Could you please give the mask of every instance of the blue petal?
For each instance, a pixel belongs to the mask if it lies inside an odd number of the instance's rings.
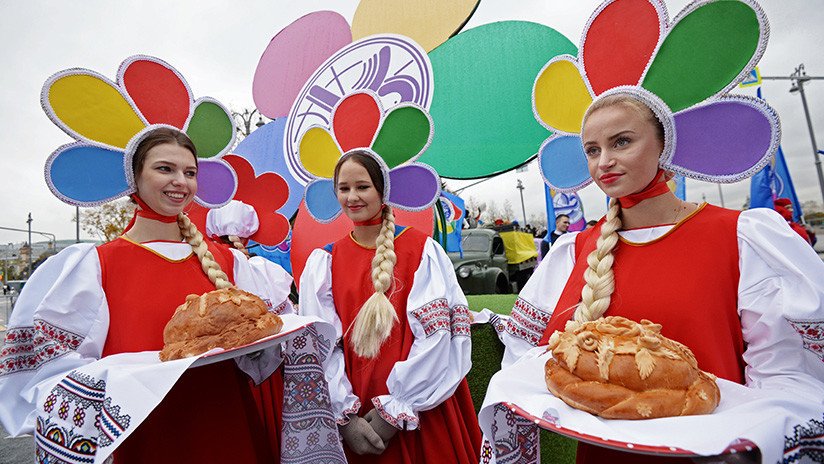
[[[592,182],[580,137],[565,135],[553,135],[542,144],[539,153],[539,164],[544,181],[555,189],[562,192],[572,192],[580,189]]]
[[[109,149],[78,142],[60,147],[48,159],[45,172],[47,184],[54,194],[67,203],[82,206],[95,206],[126,195],[133,191],[128,182],[124,170],[124,153],[121,151]]]
[[[340,204],[339,204],[335,193],[333,180],[328,179],[317,179],[307,184],[305,192],[305,200],[307,209],[312,217],[319,222],[326,223],[333,221],[341,212]]]

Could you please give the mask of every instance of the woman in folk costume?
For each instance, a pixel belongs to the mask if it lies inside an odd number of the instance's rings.
[[[457,282],[450,262],[443,249],[423,232],[395,224],[394,208],[419,211],[431,206],[439,193],[439,178],[431,168],[421,164],[404,162],[417,158],[431,142],[431,120],[426,112],[414,104],[399,104],[384,116],[377,97],[368,91],[351,94],[339,103],[333,114],[333,133],[316,126],[330,143],[320,148],[304,135],[300,151],[301,162],[319,177],[306,187],[306,206],[316,220],[331,221],[343,210],[355,225],[350,235],[311,253],[300,280],[300,314],[315,315],[334,323],[339,339],[327,368],[333,404],[350,462],[413,463],[477,463],[480,435],[465,376],[470,368],[470,318],[466,300]]]
[[[824,263],[778,214],[766,208],[736,211],[679,200],[666,185],[674,173],[710,182],[738,182],[760,170],[774,154],[780,137],[778,115],[761,100],[725,94],[756,64],[766,46],[768,26],[761,8],[752,1],[709,1],[692,3],[669,25],[664,5],[658,1],[605,1],[588,21],[578,58],[566,56],[550,61],[537,77],[534,90],[535,115],[556,133],[542,145],[539,155],[542,174],[550,187],[563,192],[574,191],[594,182],[610,198],[608,212],[593,229],[561,236],[518,297],[503,338],[506,345],[504,368],[522,358],[533,347],[542,345],[569,320],[584,321],[615,315],[639,321],[645,318],[663,326],[662,334],[691,348],[700,368],[724,379],[756,389],[778,389],[801,397],[820,398],[824,380],[824,280]],[[578,443],[577,462],[680,462]],[[766,463],[794,439],[781,436],[782,429],[760,445]],[[821,414],[803,420],[821,420]],[[786,452],[799,453],[803,446]]]
[[[73,371],[119,353],[161,350],[164,327],[185,297],[235,285],[257,294],[275,308],[291,309],[287,297],[292,278],[280,268],[262,260],[249,260],[243,254],[206,240],[185,214],[193,199],[212,208],[228,201],[235,189],[232,170],[219,160],[198,159],[216,154],[221,144],[228,149],[234,130],[224,107],[209,99],[192,100],[187,86],[171,66],[151,57],[132,57],[121,65],[117,85],[88,70],[74,69],[61,72],[49,79],[43,89],[43,107],[56,124],[79,141],[59,148],[47,161],[46,173],[49,186],[59,198],[74,205],[93,206],[128,194],[138,205],[133,221],[121,237],[103,245],[77,244],[49,259],[33,274],[19,300],[7,332],[0,367],[0,390],[4,399],[0,413],[5,428],[14,435],[35,431],[38,460],[48,463],[55,459],[90,463],[98,446],[103,446],[131,427],[127,409],[122,412],[107,399],[96,417],[87,417],[84,408],[105,385]],[[114,463],[149,462],[273,462],[273,457],[261,428],[247,376],[231,362],[221,362],[186,371],[155,410],[113,451]],[[278,363],[265,353],[257,360],[246,359],[237,363],[259,383]],[[56,426],[51,418],[73,421],[72,427],[87,427],[92,420],[102,433],[77,443],[75,429]],[[154,98],[163,82],[178,84],[165,89],[166,102]],[[220,131],[219,116],[223,115],[230,131]],[[41,419],[34,410],[42,406],[50,416]],[[76,390],[91,396],[84,399],[69,393]],[[230,140],[215,140],[214,133],[226,135]],[[152,392],[141,391],[134,394],[152,396]],[[203,121],[206,112],[213,121]]]

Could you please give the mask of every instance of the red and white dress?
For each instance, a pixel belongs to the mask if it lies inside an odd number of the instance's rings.
[[[399,319],[376,359],[366,359],[356,355],[350,345],[350,328],[361,306],[375,292],[370,276],[374,249],[358,244],[350,235],[311,254],[301,278],[300,293],[300,314],[317,316],[334,324],[338,340],[326,368],[333,408],[339,423],[346,423],[348,414],[364,415],[375,407],[384,419],[401,430],[389,443],[388,447],[380,456],[347,454],[352,462],[400,463],[478,463],[480,432],[465,377],[471,366],[470,316],[466,300],[456,280],[451,262],[441,247],[424,234],[414,229],[397,227],[394,245],[397,258],[392,288],[388,293]]]
[[[812,402],[798,410],[816,410],[809,424],[793,423],[779,423],[770,440],[758,442],[766,461],[784,448],[784,443],[802,443],[807,437],[791,433],[795,424],[815,429],[824,417],[824,319],[824,264],[809,245],[800,239],[772,209],[755,209],[742,212],[727,210],[704,204],[694,214],[677,224],[622,231],[614,255],[615,291],[605,315],[619,315],[635,320],[648,319],[663,326],[661,334],[687,345],[694,353],[701,368],[723,379],[755,389],[779,391],[801,398],[812,398]],[[519,295],[502,338],[506,346],[502,368],[514,365],[523,359],[542,355],[542,347],[554,330],[562,330],[580,299],[587,250],[594,249],[601,225],[592,229],[560,238]],[[645,462],[646,456],[616,452],[580,443],[577,462]],[[507,401],[499,393],[507,389],[502,375],[493,379],[485,407],[501,401],[524,403],[516,387]],[[534,411],[539,418],[545,411]]]
[[[45,262],[31,277],[13,312],[0,359],[0,419],[12,435],[35,432],[38,460],[45,462],[49,456],[78,460],[128,428],[134,428],[133,418],[105,397],[105,383],[74,370],[119,353],[161,350],[163,329],[176,308],[190,294],[201,294],[215,289],[187,243],[159,241],[139,244],[122,237],[104,245],[80,244],[71,246]],[[230,360],[186,371],[162,401],[114,452],[114,463],[147,462],[225,462],[242,463],[273,462],[273,457],[248,378]],[[292,312],[287,298],[292,278],[279,267],[260,258],[249,260],[239,252],[207,241],[208,247],[229,278],[240,287],[260,295],[275,312]],[[79,428],[94,420],[101,432],[108,427],[116,434],[99,440],[71,441],[75,430],[55,427],[47,417],[38,417],[35,409],[43,404],[49,413],[72,421]],[[255,360],[245,359],[237,363],[259,383],[280,364],[279,355],[269,354]],[[87,417],[83,405],[100,399],[100,417]],[[154,395],[149,391],[139,391],[135,395]]]

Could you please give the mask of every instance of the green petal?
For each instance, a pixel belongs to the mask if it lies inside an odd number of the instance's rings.
[[[198,100],[193,115],[187,127],[186,132],[194,143],[197,150],[198,158],[209,158],[221,154],[229,149],[234,140],[234,131],[230,117],[224,108],[215,102],[208,100]]]
[[[372,149],[384,159],[390,169],[419,156],[429,145],[432,123],[428,116],[420,109],[414,106],[400,106],[390,111],[385,118],[372,145]]]
[[[549,27],[525,21],[504,21],[480,26],[460,33],[429,53],[435,81],[432,106],[428,109],[436,126],[431,147],[417,161],[430,165],[443,177],[466,179],[489,176],[516,168],[536,155],[538,149],[550,133],[536,119],[532,110],[532,92],[536,77],[549,60],[560,54],[577,55],[577,49],[566,37]]]
[[[641,86],[656,94],[676,112],[708,98],[723,90],[745,70],[751,67],[750,63],[758,49],[760,33],[759,19],[756,13],[749,5],[736,1],[720,0],[699,7],[682,18],[668,34],[656,55]]]

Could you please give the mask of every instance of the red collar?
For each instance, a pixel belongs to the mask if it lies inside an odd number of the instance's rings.
[[[655,177],[644,189],[639,192],[622,197],[618,199],[622,208],[627,209],[632,207],[644,200],[662,195],[670,191],[664,171],[659,168]]]
[[[148,219],[156,220],[165,223],[172,223],[177,221],[177,216],[166,216],[156,212],[150,207],[135,193],[130,195],[130,198],[137,203],[138,207],[135,211],[133,216],[128,224],[123,231],[124,233],[130,230],[133,226],[138,216]]]
[[[369,226],[381,224],[383,221],[383,212],[385,205],[381,205],[379,212],[375,216],[370,219],[363,221],[353,221],[354,226]]]

